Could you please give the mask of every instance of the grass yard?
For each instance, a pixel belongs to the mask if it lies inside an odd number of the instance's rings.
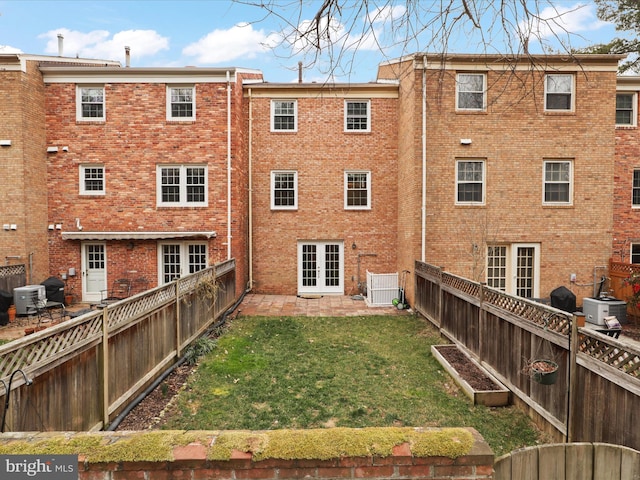
[[[472,405],[432,356],[429,349],[432,344],[444,343],[436,330],[424,321],[412,316],[389,317],[387,316],[329,318],[309,317],[241,317],[235,320],[219,339],[214,350],[202,358],[187,387],[178,398],[175,411],[162,428],[175,429],[252,429],[394,426],[465,426],[477,428],[498,456],[523,446],[535,444],[539,439],[537,430],[523,413],[512,407],[491,408]]]

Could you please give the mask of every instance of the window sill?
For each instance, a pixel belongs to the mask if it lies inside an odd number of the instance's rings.
[[[576,112],[574,111],[554,110],[545,110],[544,113],[545,116],[560,116],[558,117],[567,116],[576,116]]]
[[[80,120],[76,119],[76,125],[102,125],[106,124],[106,120]]]
[[[165,124],[172,125],[191,125],[196,123],[195,119],[178,120],[174,119],[167,119]]]
[[[637,125],[616,125],[615,128],[617,130],[634,130],[638,128]]]
[[[572,208],[575,206],[574,205],[570,203],[564,204],[560,203],[556,204],[548,203],[544,203],[540,206],[542,206],[542,208]]]
[[[465,109],[456,109],[455,112],[456,114],[469,115],[488,115],[488,111],[485,109],[481,110]]]

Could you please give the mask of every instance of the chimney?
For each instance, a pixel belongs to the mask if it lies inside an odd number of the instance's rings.
[[[125,46],[126,63],[126,67],[130,67],[130,48],[129,46]]]
[[[299,61],[298,64],[298,83],[302,83],[302,61]]]
[[[57,36],[58,40],[58,56],[62,57],[63,55],[63,48],[64,38],[62,34],[58,34]]]

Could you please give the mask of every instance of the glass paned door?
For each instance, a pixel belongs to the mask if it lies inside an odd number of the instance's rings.
[[[102,298],[102,292],[106,290],[106,247],[104,243],[86,243],[82,245],[82,273],[83,301],[92,302],[94,301],[99,302]]]
[[[344,290],[343,285],[343,242],[300,242],[298,246],[298,294],[342,294]]]
[[[535,251],[533,247],[517,247],[516,262],[517,262],[516,271],[516,295],[526,298],[534,298],[534,279],[535,257]]]

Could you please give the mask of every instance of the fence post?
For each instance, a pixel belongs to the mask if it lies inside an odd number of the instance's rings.
[[[577,382],[577,353],[579,344],[578,331],[578,323],[583,323],[578,321],[578,317],[583,317],[586,315],[581,312],[575,312],[571,319],[571,326],[569,348],[569,376],[567,402],[567,429],[566,440],[569,444],[574,441],[573,435],[573,431],[576,419],[575,418],[576,390]]]
[[[106,305],[102,310],[102,387],[103,428],[106,428],[109,424],[109,365],[108,319],[108,307]]]
[[[478,324],[478,350],[479,360],[482,361],[483,359],[483,341],[484,335],[483,331],[486,315],[483,307],[485,283],[481,282],[479,292],[479,301]]]
[[[441,330],[443,321],[442,317],[443,303],[442,277],[443,272],[445,267],[440,266],[442,267],[438,267],[438,308],[437,312],[438,326]]]
[[[176,326],[175,330],[176,340],[176,358],[180,358],[181,356],[182,347],[180,338],[181,336],[180,320],[181,316],[180,307],[180,285],[179,287],[180,277],[175,282],[175,289],[176,287],[175,295],[176,301],[175,310]]]

